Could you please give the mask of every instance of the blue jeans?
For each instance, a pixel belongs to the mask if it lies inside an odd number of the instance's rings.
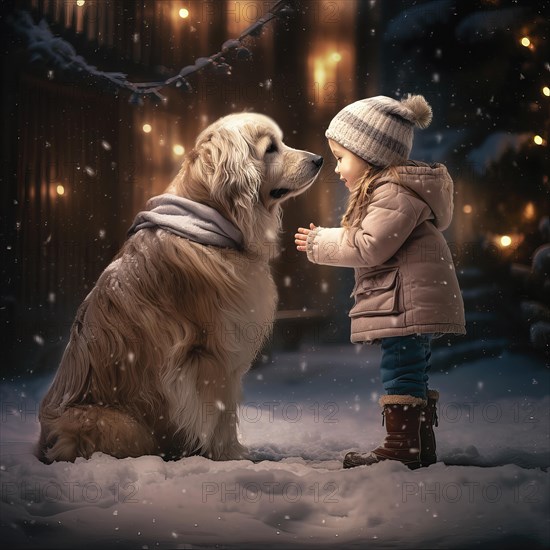
[[[380,367],[383,386],[387,394],[409,395],[426,399],[428,386],[428,372],[431,367],[431,341],[433,334],[416,334],[400,337],[382,338],[382,358]]]

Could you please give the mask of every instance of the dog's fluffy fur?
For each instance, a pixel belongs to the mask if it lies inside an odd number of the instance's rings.
[[[277,242],[281,219],[281,202],[306,190],[317,177],[323,158],[311,153],[292,149],[283,143],[281,130],[268,116],[244,113],[221,118],[202,132],[167,191],[213,207],[240,229],[245,240],[241,251],[204,246],[157,228],[143,229],[130,237],[81,305],[72,328],[70,340],[54,380],[40,407],[41,433],[37,453],[41,461],[72,460],[100,451],[116,457],[134,457],[153,453],[172,460],[191,454],[200,454],[215,459],[236,459],[246,455],[237,437],[237,409],[241,391],[241,379],[270,333],[276,308],[277,294],[268,263],[277,253]]]

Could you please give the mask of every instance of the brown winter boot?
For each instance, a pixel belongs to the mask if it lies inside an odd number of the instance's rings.
[[[350,452],[346,454],[343,464],[344,468],[350,468],[362,465],[372,465],[384,460],[398,460],[412,469],[420,468],[420,429],[422,410],[427,404],[425,399],[407,395],[383,395],[378,402],[383,409],[382,413],[386,426],[387,434],[384,442],[371,452],[365,453]]]
[[[437,462],[436,451],[436,443],[433,425],[438,426],[437,407],[437,403],[439,399],[439,392],[435,390],[428,390],[427,397],[427,405],[422,411],[420,429],[420,460],[421,466],[426,467]]]

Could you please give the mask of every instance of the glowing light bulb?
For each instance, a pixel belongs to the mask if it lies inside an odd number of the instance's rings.
[[[179,16],[183,19],[187,18],[189,15],[189,10],[184,8],[183,8],[179,10]]]
[[[144,133],[150,133],[152,130],[152,126],[149,124],[147,123],[143,125],[142,129]]]
[[[336,52],[335,52],[331,54],[330,58],[332,61],[337,63],[341,61],[342,57],[340,53]]]
[[[511,245],[512,241],[512,239],[508,236],[507,235],[503,235],[500,239],[500,243],[502,247],[507,247]]]
[[[65,189],[63,185],[60,184],[56,186],[56,191],[59,196],[61,196],[65,194]]]
[[[545,85],[542,89],[542,92],[544,96],[550,97],[550,87],[546,86]]]
[[[535,219],[536,213],[535,207],[533,202],[528,202],[525,206],[523,213],[524,218],[528,220],[532,220]]]
[[[469,214],[472,213],[473,209],[471,205],[467,204],[466,203],[463,207],[463,211],[465,214]]]
[[[324,60],[320,58],[316,58],[314,61],[314,80],[316,84],[320,87],[324,86],[326,82],[327,75],[326,68],[326,64]]]
[[[543,138],[539,135],[535,135],[533,138],[534,143],[537,145],[542,145],[544,142]]]
[[[77,6],[80,7],[84,6],[85,2],[85,0],[77,0],[76,3]]]
[[[527,37],[522,37],[520,43],[521,41],[521,45],[522,45],[525,47],[529,47],[531,44],[531,42],[529,38]]]
[[[177,144],[173,146],[173,153],[179,156],[183,155],[185,151],[184,147],[181,145]]]

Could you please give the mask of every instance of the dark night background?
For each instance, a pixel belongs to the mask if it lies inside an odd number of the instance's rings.
[[[549,1],[478,0],[289,0],[295,10],[266,24],[261,34],[244,42],[253,57],[227,55],[231,75],[223,65],[187,76],[192,92],[174,86],[162,89],[166,103],[145,96],[142,103],[102,78],[60,62],[61,51],[72,51],[97,72],[127,72],[129,82],[160,81],[212,54],[268,13],[276,0],[14,0],[0,2],[1,79],[0,354],[0,539],[8,548],[164,548],[367,548],[540,549],[550,547],[549,355],[550,337],[550,192],[548,150],[550,111]],[[250,460],[213,461],[199,455],[168,462],[157,456],[117,459],[104,454],[45,465],[33,454],[39,435],[38,407],[62,355],[77,308],[124,241],[128,227],[148,198],[165,190],[200,131],[220,116],[244,110],[261,111],[278,121],[290,146],[320,153],[327,159],[319,178],[307,193],[286,203],[281,239],[284,251],[272,266],[281,297],[273,338],[243,382],[243,399],[239,409],[240,440],[250,451]],[[407,93],[423,93],[434,109],[432,126],[416,133],[413,159],[446,163],[455,182],[454,221],[445,234],[454,257],[466,310],[467,336],[435,339],[429,387],[439,390],[436,464],[413,471],[391,460],[372,467],[341,469],[347,451],[372,449],[384,435],[380,412],[379,346],[350,345],[348,316],[353,270],[313,265],[295,251],[293,235],[299,224],[339,225],[348,192],[337,179],[324,132],[333,115],[349,102],[379,94],[400,98]]]
[[[313,344],[346,342],[349,337],[347,313],[352,270],[312,266],[293,250],[294,228],[311,222],[336,226],[345,206],[345,191],[336,179],[324,132],[332,116],[346,104],[366,96],[382,94],[398,98],[409,92],[424,94],[435,110],[431,128],[417,134],[412,157],[446,163],[455,181],[455,220],[446,235],[454,255],[467,309],[468,335],[454,341],[454,363],[511,349],[547,358],[550,329],[548,259],[550,192],[548,153],[550,110],[549,2],[530,0],[440,1],[302,0],[287,18],[270,22],[259,37],[250,40],[251,59],[230,59],[231,75],[206,70],[188,77],[193,90],[165,89],[166,103],[145,99],[142,105],[128,102],[131,95],[29,52],[26,33],[16,32],[14,24],[22,10],[37,23],[45,18],[54,34],[67,40],[86,61],[104,71],[123,71],[131,81],[162,80],[198,58],[213,54],[270,8],[272,1],[119,1],[20,0],[2,3],[1,272],[2,369],[7,375],[53,371],[62,352],[76,308],[122,243],[133,217],[149,197],[164,190],[183,160],[174,146],[190,149],[198,132],[221,115],[244,110],[258,111],[273,117],[284,131],[287,144],[322,154],[327,160],[319,180],[309,192],[286,205],[282,254],[273,267],[280,292],[279,316],[271,349],[290,349]],[[185,19],[177,13],[183,5],[190,11]]]

